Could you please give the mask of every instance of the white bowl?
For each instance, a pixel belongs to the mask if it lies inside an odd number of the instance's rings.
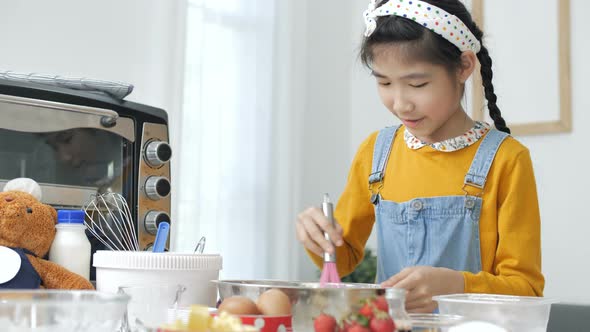
[[[188,306],[192,304],[199,304],[214,307],[217,299],[217,289],[210,281],[219,279],[219,272],[222,267],[222,259],[220,255],[208,254],[172,253],[174,252],[157,253],[138,251],[97,251],[93,257],[93,265],[96,269],[96,290],[112,293],[116,293],[120,287],[160,285],[164,284],[184,286],[186,289],[181,298],[179,306]]]
[[[453,295],[436,296],[432,298],[438,302],[440,313],[464,316],[466,319],[473,320],[487,321],[498,325],[510,331],[542,332],[546,331],[551,305],[557,302],[556,300],[542,297],[531,297],[485,294],[451,294]]]

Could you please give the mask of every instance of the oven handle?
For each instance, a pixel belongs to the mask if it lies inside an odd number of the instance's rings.
[[[107,128],[110,128],[116,125],[117,120],[119,116],[117,112],[111,110],[92,107],[70,104],[66,104],[57,102],[27,98],[8,95],[0,95],[0,102],[4,102],[9,103],[23,105],[40,107],[53,109],[85,114],[88,115],[95,115],[101,117],[100,124]]]
[[[37,132],[44,131],[50,128],[49,131],[56,130],[72,129],[78,127],[90,127],[109,131],[117,134],[132,142],[135,142],[135,134],[132,119],[121,118],[117,112],[107,109],[35,99],[16,96],[0,94],[0,106],[3,104],[12,104],[16,108],[1,110],[11,116],[7,116],[9,123],[5,120],[0,127],[8,129],[15,129],[23,131],[30,131]],[[76,116],[66,117],[60,120],[55,117],[44,115],[46,121],[50,121],[44,123],[38,119],[32,118],[27,118],[25,114],[29,109],[38,112],[44,110],[52,110],[76,114]]]

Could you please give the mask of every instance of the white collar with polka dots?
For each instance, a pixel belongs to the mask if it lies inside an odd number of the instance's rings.
[[[475,143],[490,130],[490,125],[484,122],[476,121],[473,127],[462,135],[439,142],[429,144],[424,142],[417,138],[406,129],[405,128],[404,138],[407,145],[410,149],[416,150],[425,146],[429,146],[439,151],[446,152],[451,152],[465,148]]]

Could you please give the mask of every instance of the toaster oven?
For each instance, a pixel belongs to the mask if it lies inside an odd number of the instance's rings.
[[[40,184],[44,203],[60,208],[82,208],[94,195],[111,192],[121,194],[128,202],[141,250],[149,250],[153,244],[158,226],[162,221],[171,222],[171,199],[170,160],[172,152],[169,142],[167,114],[164,110],[98,93],[41,84],[0,79],[0,189],[9,180],[20,177],[32,178]],[[94,251],[101,244],[91,239]]]

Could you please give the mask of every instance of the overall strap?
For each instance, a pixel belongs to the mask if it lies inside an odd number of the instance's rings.
[[[400,125],[396,125],[382,129],[378,134],[375,144],[373,153],[372,168],[369,178],[369,188],[372,194],[371,202],[375,203],[379,194],[379,191],[382,186],[384,174],[393,144],[396,132],[400,127]],[[376,191],[373,188],[375,184],[378,184]]]
[[[472,186],[482,190],[482,193],[485,185],[488,174],[496,154],[501,144],[510,135],[495,129],[491,129],[484,138],[476,153],[469,170],[464,179],[464,191],[467,186]]]
[[[24,254],[28,254],[35,257],[39,257],[36,254],[27,249],[23,248],[8,247],[11,249],[18,252],[19,250],[23,252]]]

